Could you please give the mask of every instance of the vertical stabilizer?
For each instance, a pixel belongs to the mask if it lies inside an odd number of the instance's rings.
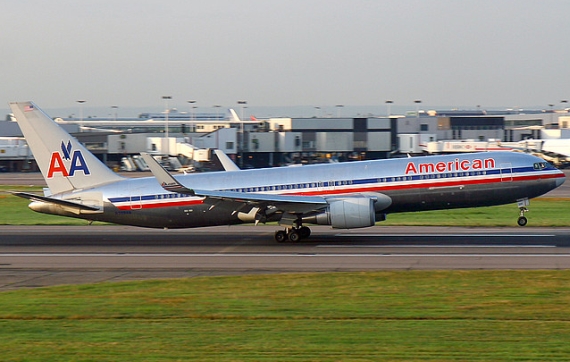
[[[107,167],[74,138],[56,123],[32,102],[10,102],[10,107],[52,194],[56,194],[77,189],[85,189],[123,179]]]

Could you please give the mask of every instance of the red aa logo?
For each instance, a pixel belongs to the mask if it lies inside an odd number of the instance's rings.
[[[64,177],[73,177],[77,171],[82,171],[86,175],[90,175],[90,171],[80,150],[76,150],[72,152],[72,145],[69,140],[66,146],[62,140],[61,147],[61,152],[52,152],[47,178],[53,178],[56,173],[60,173]]]

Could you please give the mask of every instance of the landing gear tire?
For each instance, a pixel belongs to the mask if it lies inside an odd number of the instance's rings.
[[[287,235],[285,231],[281,230],[275,232],[275,240],[279,243],[285,242],[287,239]]]
[[[293,242],[297,242],[301,240],[301,233],[298,231],[293,229],[293,230],[290,231],[288,236],[290,241]]]
[[[299,233],[301,237],[302,238],[306,238],[310,236],[311,235],[311,231],[309,227],[304,226],[299,229]]]
[[[284,230],[280,230],[276,231],[274,237],[277,242],[281,243],[289,241],[294,242],[298,242],[310,236],[311,235],[311,231],[309,227],[304,226],[299,228],[291,228]]]
[[[522,206],[520,207],[519,208],[519,217],[517,221],[517,224],[522,227],[526,225],[528,221],[524,214],[529,211],[526,207]]]

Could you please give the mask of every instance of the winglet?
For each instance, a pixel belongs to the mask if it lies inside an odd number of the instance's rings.
[[[240,169],[225,153],[221,150],[217,149],[215,150],[214,151],[215,155],[217,156],[225,171],[240,171]]]
[[[155,177],[160,184],[162,188],[168,191],[173,192],[192,195],[196,195],[195,194],[194,190],[188,188],[179,183],[164,167],[162,167],[154,157],[147,153],[142,152],[141,156],[147,164]]]

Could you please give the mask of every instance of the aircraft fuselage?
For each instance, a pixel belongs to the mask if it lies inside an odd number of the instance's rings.
[[[564,174],[541,159],[523,153],[489,152],[464,155],[435,156],[289,167],[182,175],[174,176],[177,180],[194,188],[235,192],[298,196],[351,197],[355,195],[372,196],[379,194],[386,195],[391,199],[391,205],[378,211],[377,220],[381,220],[383,215],[392,213],[496,205],[510,203],[539,196],[559,186],[564,180]],[[157,228],[185,228],[255,222],[256,204],[227,201],[217,202],[205,198],[167,191],[162,188],[154,177],[136,179],[126,179],[91,189],[51,196],[82,203],[98,198],[103,208],[102,212],[80,212],[42,203],[34,203],[30,206],[37,211],[101,221]],[[280,214],[269,215],[265,220],[279,219]]]

